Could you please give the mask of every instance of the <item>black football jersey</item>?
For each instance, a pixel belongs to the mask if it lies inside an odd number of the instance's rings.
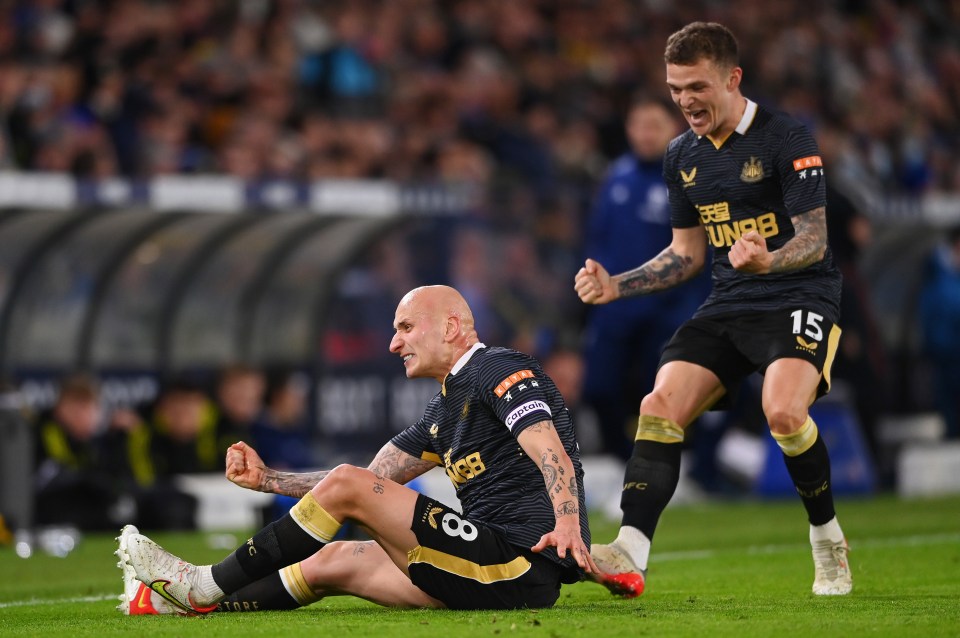
[[[590,539],[583,483],[583,472],[572,419],[559,391],[534,358],[514,350],[480,345],[446,377],[440,392],[430,401],[422,419],[391,439],[393,444],[410,455],[435,462],[444,468],[454,485],[465,516],[497,530],[512,544],[528,549],[555,528],[554,506],[546,490],[543,473],[518,444],[517,437],[525,428],[545,420],[551,420],[567,453],[572,460],[578,488],[580,525],[584,543],[589,547]],[[568,567],[575,568],[576,562],[569,556],[561,561],[552,547],[541,554]],[[559,477],[568,482],[570,477]]]
[[[728,257],[729,248],[743,234],[755,229],[765,238],[769,250],[776,251],[795,235],[791,217],[826,205],[824,166],[814,138],[802,124],[782,114],[772,112],[748,100],[746,110],[736,130],[718,148],[707,136],[699,137],[690,129],[672,141],[665,156],[664,177],[670,193],[671,221],[674,228],[689,228],[701,224],[713,249],[712,292],[695,316],[702,316],[746,310],[774,310],[799,305],[816,307],[833,322],[838,322],[841,276],[833,261],[829,246],[823,260],[804,268],[786,272],[754,275],[733,270]]]

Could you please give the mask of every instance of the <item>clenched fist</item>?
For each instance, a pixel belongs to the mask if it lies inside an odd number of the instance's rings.
[[[226,477],[232,482],[242,487],[256,491],[261,491],[265,473],[267,469],[257,452],[251,447],[243,442],[239,442],[230,446],[226,454]]]
[[[754,274],[764,274],[768,272],[772,261],[772,254],[768,251],[765,239],[757,231],[749,231],[737,240],[731,247],[728,256],[731,266],[738,271]]]
[[[608,271],[598,262],[592,259],[587,259],[584,266],[578,272],[575,277],[575,290],[582,302],[589,304],[604,304],[615,300],[619,297],[619,293]]]

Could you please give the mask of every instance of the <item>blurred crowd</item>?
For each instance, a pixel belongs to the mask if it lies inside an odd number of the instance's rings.
[[[308,384],[303,376],[286,370],[266,373],[250,366],[234,365],[222,370],[212,390],[183,377],[165,383],[154,401],[138,408],[106,405],[95,377],[85,374],[71,374],[60,381],[54,406],[36,415],[31,425],[34,436],[34,521],[38,526],[73,525],[83,530],[112,530],[124,521],[135,521],[149,529],[192,529],[196,523],[197,498],[176,481],[180,475],[224,472],[226,449],[240,439],[255,446],[266,464],[280,470],[305,469],[315,465],[307,413]]]
[[[250,181],[358,178],[477,183],[485,194],[468,220],[433,236],[399,232],[367,255],[364,274],[345,277],[341,294],[367,300],[331,321],[322,349],[333,364],[382,355],[395,300],[443,263],[446,281],[465,293],[487,343],[511,346],[540,357],[574,408],[579,404],[584,372],[580,349],[586,312],[571,292],[598,188],[613,160],[628,150],[623,121],[636,94],[666,98],[662,54],[667,35],[692,20],[718,20],[732,28],[741,44],[745,96],[797,116],[814,131],[830,167],[832,184],[851,182],[884,194],[960,193],[960,3],[929,0],[691,1],[555,0],[123,0],[0,1],[0,169],[65,172],[82,179],[143,178],[179,173],[232,175]],[[316,465],[306,414],[307,381],[290,372],[272,374],[241,366],[224,369],[215,390],[184,379],[171,380],[151,406],[103,414],[96,381],[83,375],[64,379],[56,405],[36,420],[38,524],[55,524],[66,515],[82,527],[116,527],[115,521],[138,520],[145,528],[191,526],[197,503],[176,488],[176,474],[222,471],[224,447],[238,438],[251,441],[272,467],[300,468]],[[836,375],[850,379],[869,435],[882,403],[886,366],[857,260],[870,235],[868,213],[834,189],[830,192],[831,244],[845,276],[844,341]],[[943,303],[960,295],[956,236],[931,262],[923,301],[929,348],[944,383],[960,377],[960,330],[954,327],[960,305]],[[951,435],[958,437],[956,387],[937,388]]]
[[[667,35],[696,18],[725,22],[738,36],[742,48],[746,95],[797,115],[838,148],[838,170],[886,189],[914,192],[960,189],[959,132],[960,114],[960,7],[956,2],[876,0],[815,0],[810,2],[611,0],[392,0],[178,0],[37,0],[0,2],[0,108],[4,126],[1,165],[28,170],[65,171],[82,177],[145,176],[174,173],[225,173],[252,180],[351,178],[519,180],[543,196],[571,180],[596,177],[622,144],[620,120],[629,95],[640,89],[664,95],[662,52]]]

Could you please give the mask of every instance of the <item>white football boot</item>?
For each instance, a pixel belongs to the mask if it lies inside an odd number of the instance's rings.
[[[817,540],[812,543],[812,552],[815,568],[815,578],[812,588],[814,595],[845,595],[851,592],[853,587],[852,576],[848,560],[848,546],[845,538],[839,542],[833,542],[829,540]]]
[[[119,546],[114,553],[120,560],[116,565],[122,570],[123,593],[119,595],[120,604],[116,608],[125,615],[150,615],[173,614],[185,615],[185,611],[169,603],[158,594],[137,579],[135,570],[121,557],[125,552],[126,537],[131,534],[139,534],[138,529],[132,525],[126,525],[117,539]]]
[[[591,556],[602,573],[594,575],[594,580],[603,585],[613,594],[626,598],[638,597],[643,593],[645,585],[645,572],[637,567],[629,555],[620,548],[616,540],[608,544],[592,544],[591,549]]]
[[[123,565],[133,571],[138,579],[168,603],[186,614],[205,614],[217,609],[216,601],[196,601],[194,584],[197,567],[178,558],[165,550],[148,538],[138,533],[138,529],[128,524],[121,532],[117,553]]]

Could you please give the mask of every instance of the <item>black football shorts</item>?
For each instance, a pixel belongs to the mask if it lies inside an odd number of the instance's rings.
[[[756,371],[763,373],[773,361],[783,358],[799,358],[811,362],[822,375],[817,391],[817,397],[827,394],[830,388],[830,371],[837,349],[841,330],[834,322],[815,310],[807,308],[794,308],[783,310],[733,313],[689,319],[679,328],[662,352],[660,366],[671,361],[687,361],[704,367],[715,373],[729,394],[733,394],[746,376]]]
[[[450,609],[505,609],[550,607],[558,600],[561,581],[561,567],[548,559],[508,543],[500,534],[489,528],[464,518],[457,511],[420,494],[417,501],[411,528],[420,545],[408,553],[408,568],[412,582],[431,596],[441,601]]]

